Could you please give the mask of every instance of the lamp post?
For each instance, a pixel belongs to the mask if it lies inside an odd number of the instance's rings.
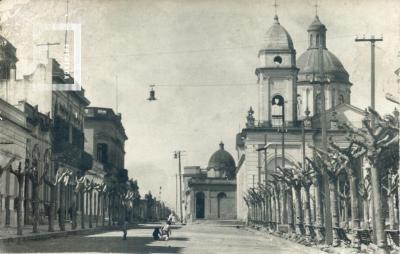
[[[183,223],[182,200],[182,182],[181,165],[181,155],[183,151],[178,150],[180,151],[174,151],[174,158],[177,159],[178,159],[178,163],[179,177],[179,200],[180,206],[179,204],[180,210],[180,219],[181,223]]]

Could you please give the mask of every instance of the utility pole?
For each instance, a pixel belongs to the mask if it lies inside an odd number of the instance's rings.
[[[286,130],[285,121],[285,102],[283,96],[282,99],[282,116],[281,114],[282,123],[281,130],[279,130],[279,126],[278,128],[278,132],[281,131],[282,132],[281,139],[281,144],[282,162],[281,160],[282,165],[282,169],[285,168],[285,134]],[[288,220],[288,206],[291,205],[288,201],[288,191],[283,188],[282,189],[282,193],[281,197],[282,201],[282,215],[281,219],[282,219],[281,223],[284,224],[290,223],[290,220]]]
[[[116,86],[116,111],[117,115],[118,113],[119,108],[118,110],[119,103],[118,92],[119,89],[118,88],[118,75],[115,76]]]
[[[176,182],[176,207],[175,212],[179,211],[178,210],[178,174],[175,174]]]
[[[180,151],[174,151],[174,158],[177,159],[178,159],[179,179],[179,200],[180,206],[179,204],[180,210],[180,220],[182,224],[183,222],[183,218],[182,195],[182,181],[181,164],[181,156],[183,151],[178,150]]]
[[[385,241],[384,222],[382,214],[381,203],[381,194],[380,177],[377,168],[371,165],[371,179],[372,191],[373,199],[372,197],[373,215],[374,241],[379,247],[385,246]],[[356,38],[355,41],[358,42],[370,42],[371,50],[371,108],[375,111],[375,42],[379,41],[383,41],[383,38],[375,38],[375,36],[371,36],[370,38]],[[371,128],[374,132],[375,128],[375,118],[373,114],[371,114]]]
[[[310,84],[319,84],[320,88],[320,99],[321,103],[320,114],[321,133],[322,145],[322,150],[326,152],[327,150],[327,132],[326,113],[325,90],[325,85],[331,82],[325,76],[324,72],[323,59],[323,46],[320,42],[318,52],[319,72],[317,80],[313,79]],[[324,191],[323,189],[325,200],[325,211],[324,215],[325,219],[325,245],[333,245],[333,236],[332,219],[330,203],[330,195],[328,175],[325,171],[322,176]],[[327,155],[322,155],[324,160]]]
[[[375,110],[375,42],[379,41],[383,41],[383,38],[374,38],[376,37],[372,35],[370,38],[366,38],[364,37],[360,39],[361,38],[356,38],[355,41],[358,42],[370,42],[371,48],[371,108]],[[373,115],[371,115],[371,122],[372,126],[371,126],[374,130],[375,126],[375,120]]]
[[[264,142],[265,146],[264,153],[264,179],[265,177],[264,181],[266,185],[267,181],[267,134],[265,134],[265,138]]]

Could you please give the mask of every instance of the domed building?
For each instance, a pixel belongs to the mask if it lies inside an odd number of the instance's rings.
[[[220,145],[220,149],[214,153],[212,155],[209,160],[209,161],[207,169],[207,176],[210,178],[220,178],[235,179],[235,174],[236,168],[234,159],[230,153],[225,150],[224,149],[224,145],[221,141]]]
[[[221,142],[217,151],[212,154],[206,168],[202,168],[199,166],[185,166],[183,174],[184,194],[184,212],[185,220],[189,222],[200,219],[223,220],[229,220],[236,219],[236,164],[232,155],[224,149],[224,144]]]
[[[320,21],[317,15],[314,20],[308,28],[308,41],[309,45],[307,51],[300,56],[297,61],[297,67],[299,70],[297,78],[298,99],[297,104],[298,118],[302,119],[306,116],[305,112],[308,107],[310,116],[318,114],[321,102],[318,87],[312,84],[319,74],[321,70],[319,62],[319,47],[322,47],[323,70],[324,74],[329,80],[329,84],[325,86],[326,109],[328,109],[343,103],[350,104],[350,90],[351,84],[349,80],[349,75],[340,61],[334,54],[327,49],[326,42],[326,32],[327,30],[324,24]]]
[[[237,216],[239,220],[247,220],[249,215],[255,216],[260,210],[252,210],[251,205],[247,204],[244,199],[247,195],[251,195],[251,189],[272,179],[271,175],[276,171],[277,166],[286,167],[292,167],[298,163],[304,164],[305,157],[313,158],[314,151],[308,146],[321,147],[322,143],[321,130],[321,112],[322,106],[320,80],[321,72],[326,82],[324,86],[326,116],[327,136],[332,136],[336,142],[344,146],[348,143],[345,130],[340,127],[341,123],[346,123],[357,127],[361,127],[364,116],[363,110],[350,105],[350,90],[352,85],[348,73],[338,57],[328,50],[327,45],[326,27],[316,15],[312,20],[310,25],[304,29],[304,39],[308,44],[307,50],[298,57],[296,55],[295,42],[275,14],[272,24],[267,30],[263,39],[262,47],[258,52],[259,65],[255,69],[258,87],[258,109],[255,113],[252,106],[248,112],[246,126],[237,134],[236,147],[238,154],[238,162],[236,171],[237,205]],[[294,217],[290,218],[289,206],[287,201],[282,201],[281,214],[271,219],[280,224],[290,224],[295,228]],[[344,187],[344,182],[340,182],[339,188]],[[286,200],[286,194],[282,193],[282,199]]]

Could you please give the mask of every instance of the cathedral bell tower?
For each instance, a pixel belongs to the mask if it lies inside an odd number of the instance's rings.
[[[263,47],[259,52],[258,56],[260,61],[260,65],[255,72],[258,78],[259,90],[259,105],[258,110],[260,123],[267,127],[274,127],[282,125],[282,115],[284,115],[286,126],[293,126],[297,119],[297,81],[296,54],[291,37],[284,27],[280,25],[279,20],[277,15],[275,15],[273,24],[266,33]]]

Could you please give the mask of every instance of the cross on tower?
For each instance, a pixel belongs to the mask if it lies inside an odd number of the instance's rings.
[[[277,7],[279,6],[276,1],[277,0],[275,0],[273,5],[275,9],[275,15],[277,15]]]
[[[314,6],[315,8],[315,15],[318,16],[318,10],[319,4],[318,6],[318,2],[317,0]]]

